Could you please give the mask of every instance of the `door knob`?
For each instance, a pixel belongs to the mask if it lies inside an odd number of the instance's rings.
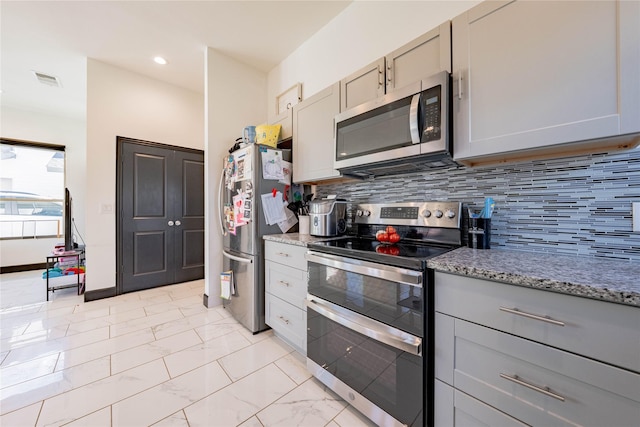
[[[177,220],[176,219],[175,224],[176,226],[180,226],[181,225],[181,221]]]
[[[168,221],[168,225],[171,226],[175,225],[174,224],[174,222],[172,221]]]

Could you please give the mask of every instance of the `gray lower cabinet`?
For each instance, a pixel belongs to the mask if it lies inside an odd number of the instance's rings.
[[[435,380],[435,414],[434,425],[445,427],[484,427],[488,426],[511,427],[523,427],[527,425],[466,394],[459,391],[439,380]]]
[[[437,272],[435,279],[435,327],[436,425],[515,425],[519,422],[535,426],[633,426],[640,420],[640,373],[637,369],[640,341],[640,310],[633,307]],[[504,422],[496,421],[504,416]]]
[[[290,344],[301,354],[306,355],[306,307],[305,303],[307,292],[307,263],[305,257],[306,247],[266,240],[265,245],[265,306],[266,322],[280,338]]]

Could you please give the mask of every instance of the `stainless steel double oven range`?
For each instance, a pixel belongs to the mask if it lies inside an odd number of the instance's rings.
[[[378,425],[407,425],[416,426],[433,425],[433,327],[434,317],[433,294],[433,272],[427,268],[427,260],[460,246],[462,233],[460,226],[461,204],[456,202],[425,202],[419,203],[366,204],[356,207],[353,223],[356,235],[309,244],[308,262],[307,331],[307,366],[313,375]]]

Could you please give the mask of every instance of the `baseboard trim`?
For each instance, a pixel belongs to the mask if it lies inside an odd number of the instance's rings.
[[[35,264],[19,265],[14,266],[10,266],[0,267],[0,274],[27,271],[35,270],[46,269],[46,263],[39,263]]]
[[[107,288],[89,291],[85,291],[84,296],[84,302],[88,302],[101,299],[113,297],[117,295],[115,286],[111,288]]]

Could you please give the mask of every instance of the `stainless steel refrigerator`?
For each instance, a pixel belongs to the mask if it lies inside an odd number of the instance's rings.
[[[280,155],[283,161],[291,162],[291,150],[276,150],[259,145],[251,144],[224,157],[222,176],[219,192],[219,211],[223,245],[223,272],[232,272],[233,281],[229,299],[222,298],[224,308],[229,310],[233,317],[254,334],[269,328],[265,322],[265,304],[264,235],[279,234],[283,232],[277,224],[267,225],[261,195],[266,194],[272,196],[278,192],[285,196],[285,184],[276,179],[272,179],[277,169],[271,161],[263,165],[263,157],[272,160]]]

